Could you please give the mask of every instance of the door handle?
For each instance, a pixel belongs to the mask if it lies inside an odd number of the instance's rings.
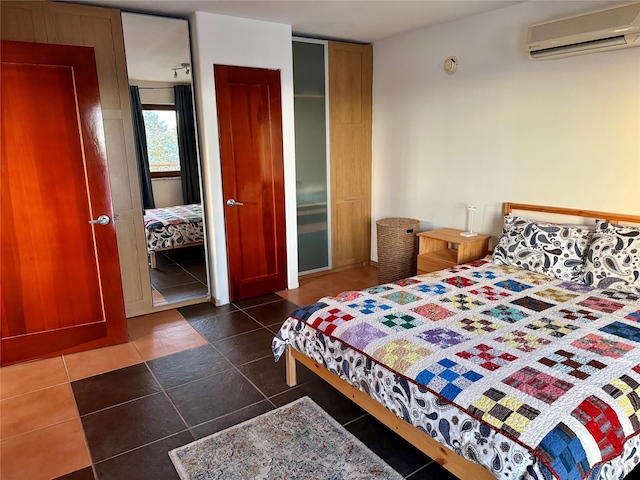
[[[226,202],[229,207],[239,206],[243,206],[244,204],[240,202],[238,202],[233,199],[228,199],[227,202]]]
[[[98,219],[93,220],[89,220],[89,224],[106,225],[110,223],[110,219],[109,216],[105,215],[101,215]]]

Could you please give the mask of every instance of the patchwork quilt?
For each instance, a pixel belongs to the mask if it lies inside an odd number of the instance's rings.
[[[167,249],[177,246],[200,242],[204,240],[203,226],[202,221],[202,208],[201,204],[185,205],[145,210],[144,222],[147,245],[147,249],[149,252]]]
[[[386,406],[391,411],[469,460],[479,463],[500,479],[622,479],[640,460],[640,295],[612,290],[595,289],[581,283],[558,280],[515,267],[498,265],[483,260],[359,291],[349,291],[297,309],[283,325],[273,342],[274,355],[279,359],[287,344],[310,357]]]

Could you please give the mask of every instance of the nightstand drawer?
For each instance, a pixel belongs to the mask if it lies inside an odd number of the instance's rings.
[[[428,273],[452,267],[452,266],[456,265],[455,251],[444,250],[444,251],[435,252],[429,255],[418,255],[418,264],[417,266],[418,274],[423,273]]]

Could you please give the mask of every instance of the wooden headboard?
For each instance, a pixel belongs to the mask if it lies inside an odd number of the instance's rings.
[[[640,215],[620,214],[595,211],[544,206],[514,203],[504,203],[504,215],[508,215],[514,211],[526,211],[570,216],[606,220],[611,223],[616,224],[623,222],[625,223],[640,224]]]

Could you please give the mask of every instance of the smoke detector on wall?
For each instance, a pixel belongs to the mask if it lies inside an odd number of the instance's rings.
[[[458,68],[458,60],[456,56],[450,56],[445,60],[444,65],[444,70],[446,74],[451,75],[455,74]]]

